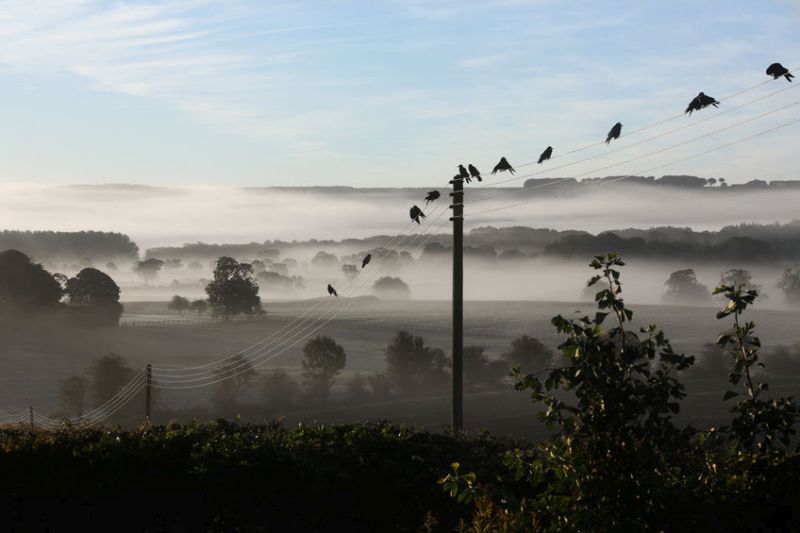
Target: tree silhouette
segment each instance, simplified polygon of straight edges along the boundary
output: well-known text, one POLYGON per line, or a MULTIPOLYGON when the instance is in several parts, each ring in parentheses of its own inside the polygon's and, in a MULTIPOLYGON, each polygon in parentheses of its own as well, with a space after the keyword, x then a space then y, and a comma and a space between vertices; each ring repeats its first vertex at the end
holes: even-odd
POLYGON ((86 384, 84 379, 79 376, 73 376, 63 380, 59 388, 59 394, 60 402, 66 413, 72 416, 81 416, 84 410, 86 391, 86 384))
POLYGON ((442 350, 425 346, 425 340, 421 337, 415 336, 407 331, 398 331, 384 351, 387 364, 387 376, 390 380, 400 391, 405 393, 418 391, 424 388, 430 390, 431 385, 438 386, 443 384, 446 380, 445 368, 447 364, 447 358, 442 350))
POLYGON ((92 308, 92 322, 100 324, 110 324, 117 325, 124 307, 119 303, 120 291, 119 287, 110 276, 94 268, 89 267, 82 270, 74 277, 69 279, 66 284, 66 292, 70 305, 92 308))
POLYGON ((397 277, 384 276, 378 279, 374 284, 372 290, 373 293, 380 298, 393 299, 409 299, 410 297, 411 291, 409 287, 401 278, 397 277))
POLYGON ((183 311, 190 309, 191 305, 188 299, 184 297, 178 295, 174 295, 172 299, 168 305, 168 309, 178 311, 179 315, 183 316, 183 311))
POLYGON ((120 391, 123 387, 129 383, 133 376, 133 371, 130 367, 125 359, 113 353, 110 353, 101 357, 93 362, 88 370, 89 384, 89 390, 95 405, 101 405, 110 399, 120 391))
POLYGON ((665 302, 672 303, 687 303, 698 304, 710 302, 710 292, 706 286, 698 282, 695 273, 693 269, 683 269, 672 273, 669 278, 665 283, 667 290, 663 297, 665 302))
POLYGON ((138 262, 134 268, 134 272, 144 280, 146 287, 151 280, 155 279, 165 263, 162 260, 154 258, 150 258, 143 261, 138 262))
POLYGON ((249 315, 261 312, 258 283, 254 280, 252 267, 246 263, 240 263, 230 257, 220 257, 217 261, 213 279, 205 288, 212 313, 216 316, 223 316, 226 320, 231 316, 242 314, 249 315))
POLYGON ((202 314, 206 312, 208 308, 208 301, 201 299, 193 300, 190 305, 191 309, 199 314, 202 314))
POLYGON ((513 340, 509 351, 503 354, 503 358, 508 362, 509 367, 520 367, 523 372, 538 372, 550 366, 554 358, 554 352, 536 339, 527 335, 522 336, 513 340))
POLYGON ((13 310, 31 310, 40 309, 57 305, 62 296, 62 289, 58 281, 39 264, 32 262, 28 256, 16 250, 6 250, 0 254, 0 306, 13 310))
POLYGON ((239 394, 242 388, 250 382, 257 374, 251 362, 240 354, 237 354, 231 358, 222 366, 214 370, 214 376, 218 381, 215 385, 214 397, 217 403, 224 409, 232 409, 237 406, 239 394))
POLYGON ((302 362, 304 381, 310 395, 316 399, 327 399, 330 393, 331 386, 336 375, 346 366, 346 354, 342 346, 336 343, 333 338, 326 336, 318 336, 308 341, 303 348, 304 358, 302 362))

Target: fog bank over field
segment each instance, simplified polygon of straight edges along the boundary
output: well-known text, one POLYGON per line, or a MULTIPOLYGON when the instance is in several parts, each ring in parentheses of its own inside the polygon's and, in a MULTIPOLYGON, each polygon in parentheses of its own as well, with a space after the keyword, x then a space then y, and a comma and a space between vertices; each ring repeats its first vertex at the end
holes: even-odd
MULTIPOLYGON (((1 184, 0 189, 0 228, 69 231, 96 230, 121 232, 130 236, 142 250, 157 246, 179 245, 186 242, 229 243, 274 240, 340 239, 399 233, 408 223, 408 208, 417 203, 433 218, 449 201, 445 188, 439 201, 426 207, 423 197, 430 188, 393 188, 357 189, 345 187, 251 189, 225 186, 159 187, 132 185, 86 185, 64 186, 20 184, 1 184)), ((619 182, 612 184, 574 188, 551 186, 536 188, 481 188, 474 183, 467 186, 465 231, 485 225, 503 226, 520 225, 596 232, 629 227, 645 228, 668 225, 710 230, 745 222, 786 222, 798 216, 800 188, 690 189, 619 182), (525 205, 481 214, 477 212, 518 203, 525 205)), ((450 231, 446 223, 440 231, 450 231)))

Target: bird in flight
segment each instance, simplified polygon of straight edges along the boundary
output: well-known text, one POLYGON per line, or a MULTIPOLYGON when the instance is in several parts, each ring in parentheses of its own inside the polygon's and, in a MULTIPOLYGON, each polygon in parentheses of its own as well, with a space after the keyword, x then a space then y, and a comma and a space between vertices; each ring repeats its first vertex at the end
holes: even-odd
POLYGON ((542 162, 550 159, 552 155, 553 149, 550 145, 542 152, 538 160, 538 164, 541 164, 542 162))
POLYGON ((432 201, 433 201, 437 200, 440 196, 440 195, 439 191, 435 190, 428 192, 425 198, 426 202, 426 205, 432 201))
POLYGON ((368 253, 363 259, 362 262, 362 269, 368 264, 370 263, 371 259, 371 254, 368 253))
POLYGON ((623 125, 618 121, 611 129, 608 134, 605 143, 608 144, 614 139, 618 139, 621 134, 621 130, 623 125))
POLYGON ((716 99, 701 92, 689 103, 684 113, 691 115, 693 111, 697 111, 709 106, 709 105, 713 105, 714 107, 718 107, 719 103, 716 99))
POLYGON ((790 83, 794 75, 789 72, 782 64, 778 63, 773 63, 766 69, 766 74, 771 76, 775 79, 777 79, 783 75, 790 83))
POLYGON ((493 169, 492 174, 496 174, 499 170, 500 172, 504 171, 508 171, 512 174, 516 173, 514 169, 510 164, 505 157, 501 157, 500 161, 497 164, 493 169))
POLYGON ((327 289, 329 295, 336 296, 338 297, 338 293, 337 292, 332 285, 328 284, 327 289))
POLYGON ((420 217, 422 218, 426 218, 425 215, 421 209, 416 205, 414 205, 410 210, 410 218, 419 224, 420 224, 420 217))
POLYGON ((481 174, 480 172, 474 165, 470 164, 468 166, 468 170, 471 177, 477 179, 480 183, 482 180, 481 174))

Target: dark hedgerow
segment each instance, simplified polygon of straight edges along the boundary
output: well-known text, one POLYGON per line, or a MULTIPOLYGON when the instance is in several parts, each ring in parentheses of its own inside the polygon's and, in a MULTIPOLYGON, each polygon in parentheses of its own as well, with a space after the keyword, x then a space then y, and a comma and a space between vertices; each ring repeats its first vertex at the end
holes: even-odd
POLYGON ((452 456, 462 457, 463 465, 487 478, 502 468, 503 451, 515 444, 483 435, 471 437, 439 435, 385 423, 307 426, 288 429, 279 424, 245 425, 222 421, 206 424, 145 426, 133 431, 70 428, 55 432, 32 432, 16 429, 0 429, 0 522, 4 530, 157 531, 416 531, 426 520, 449 532, 468 511, 453 504, 435 483, 452 456))

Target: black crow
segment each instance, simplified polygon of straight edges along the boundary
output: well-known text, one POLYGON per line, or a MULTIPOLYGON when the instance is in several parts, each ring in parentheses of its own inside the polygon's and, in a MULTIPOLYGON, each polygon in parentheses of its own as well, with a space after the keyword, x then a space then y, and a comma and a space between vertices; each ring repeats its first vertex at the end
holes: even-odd
POLYGON ((501 158, 497 165, 493 168, 492 174, 496 174, 499 171, 508 171, 513 174, 516 173, 514 169, 510 164, 505 157, 501 157, 501 158))
POLYGON ((618 121, 611 129, 608 134, 605 143, 608 144, 614 139, 618 139, 621 134, 622 124, 618 121))
POLYGON ((471 177, 476 178, 480 183, 482 180, 481 174, 480 172, 474 165, 470 164, 469 163, 468 168, 471 177))
POLYGON ((338 294, 337 291, 331 286, 333 285, 328 284, 327 288, 329 296, 330 295, 337 296, 338 298, 338 294))
POLYGON ((550 159, 552 155, 553 149, 551 146, 548 146, 540 156, 537 164, 541 164, 542 162, 550 159))
POLYGON ((437 200, 440 196, 440 195, 439 191, 435 190, 428 192, 425 198, 426 200, 426 205, 432 201, 433 201, 437 200))
POLYGON ((368 264, 370 263, 371 259, 371 254, 368 253, 363 259, 362 262, 362 269, 368 264))
POLYGON ((410 218, 419 224, 420 224, 420 217, 422 218, 426 218, 425 215, 420 208, 416 205, 414 205, 410 210, 410 218))
POLYGON ((772 76, 775 80, 782 76, 784 76, 790 83, 794 75, 789 72, 782 64, 778 63, 772 63, 766 71, 766 74, 772 76))
POLYGON ((706 95, 701 91, 689 104, 685 111, 685 115, 687 112, 690 116, 693 111, 697 111, 709 106, 709 105, 713 105, 714 107, 718 107, 719 103, 717 100, 710 96, 706 95))
POLYGON ((460 164, 458 167, 459 173, 459 177, 468 181, 469 183, 470 179, 470 175, 467 170, 464 166, 460 164))

